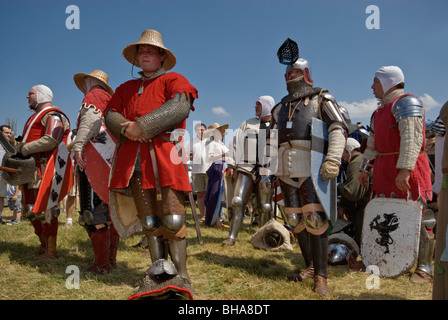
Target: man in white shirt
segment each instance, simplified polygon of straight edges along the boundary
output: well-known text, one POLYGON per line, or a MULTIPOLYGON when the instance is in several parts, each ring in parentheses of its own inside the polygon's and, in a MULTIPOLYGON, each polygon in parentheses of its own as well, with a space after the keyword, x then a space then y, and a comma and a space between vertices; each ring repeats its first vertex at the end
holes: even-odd
POLYGON ((193 192, 195 192, 197 196, 197 203, 200 213, 200 220, 204 222, 206 207, 205 209, 204 200, 205 194, 208 182, 208 177, 206 172, 211 163, 206 163, 206 152, 205 145, 206 139, 203 139, 203 134, 207 129, 206 125, 202 123, 197 123, 195 126, 196 137, 192 141, 188 141, 186 145, 186 150, 190 150, 190 159, 192 162, 192 186, 193 192))

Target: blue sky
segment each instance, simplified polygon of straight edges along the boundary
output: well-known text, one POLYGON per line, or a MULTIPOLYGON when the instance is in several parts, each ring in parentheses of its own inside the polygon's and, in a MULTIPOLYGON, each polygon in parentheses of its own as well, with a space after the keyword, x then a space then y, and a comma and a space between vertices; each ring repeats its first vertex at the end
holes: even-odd
MULTIPOLYGON (((53 103, 66 112, 75 128, 77 115, 83 96, 73 83, 73 75, 80 72, 87 73, 99 68, 109 74, 111 87, 115 88, 132 77, 130 64, 120 55, 127 44, 136 42, 144 29, 156 29, 162 33, 165 46, 176 55, 177 64, 172 71, 183 74, 199 90, 199 98, 195 102, 196 111, 191 113, 186 127, 191 132, 193 122, 202 121, 208 125, 214 122, 228 123, 231 129, 237 129, 241 122, 254 116, 255 100, 262 95, 271 95, 277 103, 286 93, 284 75, 285 67, 279 63, 275 52, 288 36, 299 44, 300 55, 310 61, 315 86, 330 90, 338 102, 349 110, 352 121, 367 124, 377 102, 370 89, 375 71, 382 65, 399 65, 405 74, 406 91, 421 97, 427 109, 426 118, 434 120, 448 97, 447 91, 448 23, 446 17, 448 2, 433 0, 426 1, 324 0, 305 1, 297 0, 162 0, 108 0, 33 1, 18 0, 0 2, 0 36, 2 45, 0 64, 1 123, 7 118, 16 118, 20 135, 25 122, 32 113, 28 108, 26 96, 30 88, 37 84, 45 84, 54 91, 53 103), (65 12, 68 5, 76 5, 80 11, 79 29, 66 29, 66 21, 70 14, 65 12), (368 5, 376 5, 379 10, 379 29, 368 29, 365 24, 373 12, 365 13, 368 5)), ((133 68, 134 77, 140 70, 133 68)))

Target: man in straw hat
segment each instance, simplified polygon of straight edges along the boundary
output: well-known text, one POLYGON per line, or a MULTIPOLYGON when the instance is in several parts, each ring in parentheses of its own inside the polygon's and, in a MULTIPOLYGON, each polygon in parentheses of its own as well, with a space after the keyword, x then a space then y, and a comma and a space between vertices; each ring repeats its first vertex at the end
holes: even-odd
POLYGON ((168 252, 182 279, 189 285, 190 281, 186 266, 186 242, 187 230, 185 224, 184 192, 190 192, 191 188, 187 172, 178 152, 172 152, 174 147, 179 147, 177 139, 170 139, 171 132, 176 129, 184 129, 190 110, 194 110, 193 101, 198 97, 197 90, 182 75, 172 72, 166 73, 177 64, 174 54, 164 46, 161 34, 155 30, 145 30, 138 41, 125 47, 123 55, 132 65, 141 68, 140 78, 128 81, 119 86, 108 105, 105 118, 108 129, 117 137, 119 141, 112 169, 109 188, 114 192, 132 194, 144 232, 147 238, 152 261, 166 259, 168 252))
POLYGON ((37 85, 31 88, 27 96, 29 108, 35 112, 27 121, 24 128, 22 143, 18 146, 18 152, 25 156, 34 156, 38 173, 38 177, 33 183, 29 183, 22 186, 23 216, 31 220, 35 234, 39 237, 41 246, 36 251, 37 254, 44 254, 42 260, 47 260, 57 258, 57 252, 56 248, 57 244, 58 218, 60 211, 57 206, 50 209, 45 213, 33 214, 33 206, 37 198, 38 192, 41 187, 41 183, 47 162, 61 141, 67 142, 67 138, 70 131, 70 124, 67 116, 57 107, 52 105, 53 93, 46 85, 37 85))
MULTIPOLYGON (((79 221, 85 228, 90 238, 94 253, 94 263, 88 268, 87 272, 94 274, 102 274, 111 272, 111 268, 116 262, 116 256, 119 238, 118 234, 111 221, 108 206, 94 191, 91 186, 84 168, 86 161, 94 161, 94 159, 87 158, 83 151, 85 146, 90 139, 95 138, 98 134, 102 125, 103 117, 103 113, 114 92, 112 88, 108 85, 109 78, 107 74, 100 70, 95 70, 88 74, 82 73, 78 73, 74 75, 74 81, 77 87, 85 94, 79 112, 76 133, 76 137, 73 143, 74 156, 78 169, 76 173, 78 176, 80 195, 80 201, 81 207, 79 221)), ((108 177, 103 177, 103 179, 108 179, 108 177)))
POLYGON ((247 120, 242 123, 238 129, 233 147, 233 153, 228 162, 228 168, 226 174, 230 176, 237 175, 234 187, 234 192, 232 200, 233 210, 232 216, 230 220, 230 228, 228 237, 221 243, 224 245, 232 246, 236 243, 238 234, 241 228, 244 217, 244 210, 253 192, 255 191, 257 201, 255 209, 259 216, 260 227, 270 220, 272 213, 272 195, 271 180, 262 177, 262 171, 265 164, 264 159, 265 151, 259 148, 266 145, 266 134, 271 118, 271 111, 275 104, 274 99, 270 96, 260 96, 255 103, 255 117, 247 120))

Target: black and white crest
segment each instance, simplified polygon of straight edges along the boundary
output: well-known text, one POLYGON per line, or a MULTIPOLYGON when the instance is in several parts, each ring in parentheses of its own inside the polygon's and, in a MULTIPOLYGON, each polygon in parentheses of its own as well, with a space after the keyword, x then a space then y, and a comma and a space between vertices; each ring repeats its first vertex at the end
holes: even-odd
POLYGON ((392 198, 373 198, 367 205, 365 209, 363 226, 362 230, 361 255, 366 266, 377 266, 382 277, 392 278, 400 275, 411 269, 417 258, 422 212, 418 202, 409 200, 392 198))

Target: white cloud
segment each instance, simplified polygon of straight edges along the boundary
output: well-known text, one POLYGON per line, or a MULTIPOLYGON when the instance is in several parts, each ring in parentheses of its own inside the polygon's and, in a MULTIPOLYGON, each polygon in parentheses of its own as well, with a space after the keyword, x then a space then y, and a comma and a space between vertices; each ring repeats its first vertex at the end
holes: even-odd
POLYGON ((366 99, 360 102, 351 102, 351 103, 343 101, 338 101, 338 104, 346 108, 351 118, 352 122, 360 122, 365 123, 369 122, 370 118, 372 114, 376 109, 378 105, 377 102, 378 100, 375 98, 369 98, 371 99, 366 99))
POLYGON ((213 114, 220 116, 222 116, 227 117, 231 115, 222 107, 213 107, 212 110, 213 114))
POLYGON ((419 98, 423 103, 425 110, 428 111, 441 107, 441 106, 442 105, 429 95, 430 94, 425 93, 424 95, 419 97, 419 98))
MULTIPOLYGON (((378 105, 378 100, 375 98, 369 98, 371 99, 366 99, 359 102, 354 102, 338 101, 338 104, 346 108, 349 113, 351 119, 353 123, 360 122, 367 124, 370 120, 372 114, 376 109, 378 105)), ((423 102, 426 112, 441 107, 441 104, 434 99, 433 97, 426 93, 423 96, 417 97, 423 102)))

